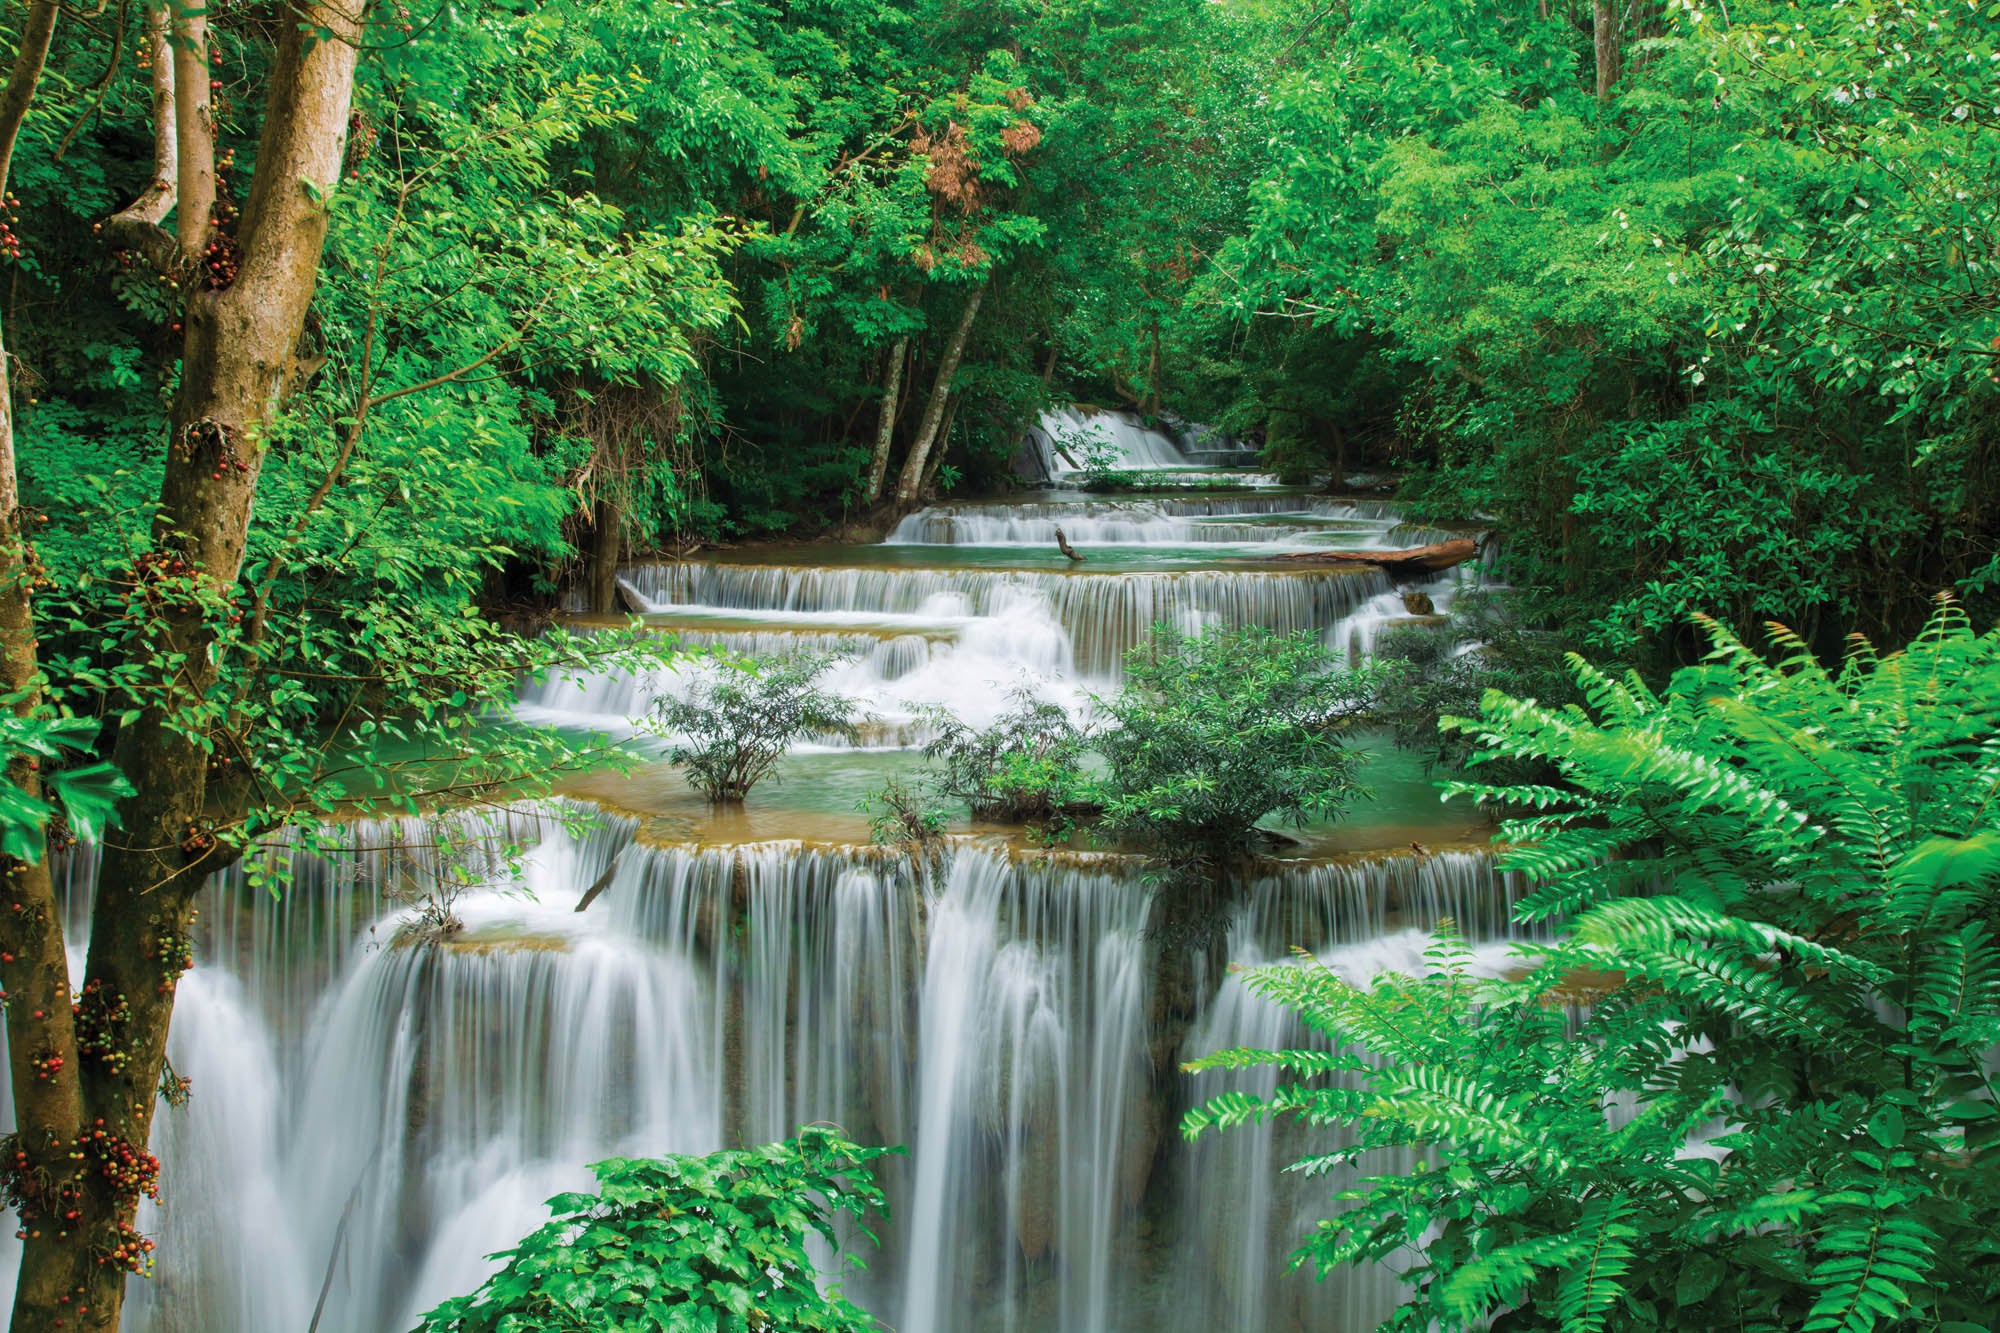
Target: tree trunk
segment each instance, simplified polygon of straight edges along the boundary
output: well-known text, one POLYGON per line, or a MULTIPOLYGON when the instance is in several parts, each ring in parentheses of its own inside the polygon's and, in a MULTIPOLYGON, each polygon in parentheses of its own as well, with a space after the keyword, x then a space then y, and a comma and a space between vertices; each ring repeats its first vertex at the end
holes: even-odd
POLYGON ((1621 57, 1618 0, 1594 0, 1593 17, 1593 31, 1596 73, 1596 95, 1599 102, 1608 103, 1620 73, 1621 57))
MULTIPOLYGON (((184 662, 172 698, 139 714, 120 734, 117 761, 136 791, 122 806, 122 827, 106 838, 92 920, 86 991, 120 999, 104 1030, 120 1060, 79 1060, 83 1103, 78 1123, 93 1126, 94 1149, 74 1176, 76 1221, 65 1231, 30 1232, 23 1260, 24 1276, 60 1269, 61 1280, 24 1281, 16 1296, 13 1333, 107 1333, 119 1325, 126 1271, 98 1258, 129 1238, 142 1190, 90 1167, 97 1152, 144 1155, 153 1117, 177 978, 184 969, 195 895, 205 878, 234 854, 208 831, 206 739, 182 733, 188 714, 219 695, 213 607, 234 598, 268 431, 287 389, 326 234, 324 199, 338 181, 361 35, 357 6, 297 4, 280 27, 255 175, 242 218, 235 280, 213 272, 188 301, 182 363, 148 571, 136 573, 158 596, 150 647, 184 662), (161 562, 182 561, 187 574, 158 573, 161 562)), ((199 146, 209 127, 179 116, 181 235, 193 219, 209 224, 201 190, 199 146)), ((177 49, 177 92, 208 88, 204 41, 198 80, 177 49)))
POLYGON ((188 6, 183 1, 173 4, 173 98, 175 131, 178 142, 176 236, 182 251, 190 257, 200 257, 211 233, 217 195, 209 51, 206 9, 200 5, 188 6))
POLYGON ((963 400, 963 395, 954 394, 950 400, 919 489, 920 497, 932 494, 936 478, 949 451, 951 430, 958 410, 963 400))
POLYGON ((874 445, 863 502, 872 505, 880 498, 887 470, 908 353, 909 337, 897 339, 890 350, 874 445))
MULTIPOLYGON (((43 1214, 31 1220, 24 1209, 19 1225, 28 1236, 17 1281, 17 1300, 55 1310, 78 1281, 78 1246, 57 1243, 67 1230, 65 1200, 52 1193, 75 1171, 69 1154, 84 1125, 62 918, 45 855, 33 864, 0 858, 0 981, 6 988, 5 1018, 16 1131, 0 1153, 0 1171, 17 1194, 44 1200, 43 1214)), ((13 697, 16 714, 30 716, 43 703, 32 599, 35 572, 26 517, 20 512, 9 356, 0 337, 0 688, 13 697)), ((0 196, 6 193, 14 147, 43 71, 58 12, 55 0, 30 5, 22 26, 21 44, 0 102, 0 196)), ((38 770, 24 757, 9 766, 5 777, 33 799, 42 793, 38 770)), ((27 1333, 31 1326, 16 1320, 12 1326, 27 1333)))
POLYGON ((125 208, 104 221, 99 230, 105 242, 115 250, 138 250, 163 271, 171 270, 174 242, 161 226, 177 203, 179 162, 177 126, 175 61, 171 42, 168 6, 160 5, 147 10, 145 51, 150 67, 153 92, 154 170, 147 187, 125 208))
POLYGON ((940 432, 954 377, 961 361, 985 291, 983 284, 971 293, 945 349, 917 436, 913 441, 899 478, 896 494, 897 506, 906 508, 914 504, 924 475, 930 452, 940 432))
POLYGON ((622 548, 622 506, 615 499, 597 500, 594 511, 594 527, 588 579, 588 611, 597 614, 609 614, 618 611, 617 574, 622 548))

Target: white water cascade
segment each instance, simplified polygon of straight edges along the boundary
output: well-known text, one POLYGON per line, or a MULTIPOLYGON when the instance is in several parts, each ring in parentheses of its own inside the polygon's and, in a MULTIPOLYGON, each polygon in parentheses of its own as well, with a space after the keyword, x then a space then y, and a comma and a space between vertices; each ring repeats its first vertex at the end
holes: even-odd
MULTIPOLYGON (((1284 1177, 1281 1167, 1324 1139, 1272 1127, 1182 1144, 1179 1114, 1226 1084, 1179 1074, 1179 1062, 1218 1048, 1299 1041, 1289 1016, 1253 997, 1223 965, 1281 960, 1303 947, 1360 983, 1381 968, 1416 969, 1429 928, 1446 916, 1490 952, 1509 938, 1511 886, 1434 803, 1355 810, 1338 853, 1310 840, 1241 887, 1222 945, 1188 964, 1155 933, 1153 891, 1136 860, 1107 852, 1051 851, 960 833, 929 873, 868 842, 849 782, 905 771, 928 707, 980 724, 1019 686, 1085 714, 1152 626, 1254 625, 1317 634, 1340 653, 1364 657, 1384 629, 1417 619, 1380 571, 1270 559, 1316 549, 1379 550, 1436 539, 1385 505, 1269 489, 1108 500, 1055 491, 1014 504, 941 506, 910 516, 882 545, 737 553, 621 571, 649 626, 687 646, 762 654, 808 648, 843 654, 828 680, 875 716, 854 745, 801 747, 783 787, 760 788, 736 823, 660 806, 647 771, 597 788, 621 814, 567 801, 459 817, 479 884, 454 905, 466 928, 444 941, 416 932, 403 890, 437 830, 428 823, 358 822, 292 848, 289 887, 277 901, 227 873, 203 905, 197 967, 181 983, 170 1048, 193 1099, 158 1115, 164 1198, 141 1222, 160 1242, 157 1277, 131 1284, 132 1333, 307 1333, 398 1333, 441 1298, 476 1288, 500 1251, 542 1222, 546 1197, 587 1184, 589 1162, 768 1141, 811 1122, 910 1151, 882 1171, 893 1215, 848 1293, 899 1333, 1203 1333, 1366 1329, 1395 1302, 1393 1273, 1287 1274, 1287 1254, 1327 1206, 1328 1183, 1284 1177), (1052 549, 1058 526, 1086 558, 1074 565, 1052 549), (522 848, 518 879, 497 851, 522 848)), ((604 673, 546 680, 523 689, 523 719, 621 735, 710 662, 633 676, 604 673)), ((71 930, 87 915, 88 862, 77 861, 71 930)), ((1417 588, 1446 610, 1461 581, 1446 575, 1417 588)))
MULTIPOLYGON (((233 975, 203 965, 185 979, 173 1033, 177 1068, 195 1080, 189 1104, 162 1110, 157 1144, 171 1188, 146 1221, 162 1242, 157 1278, 135 1285, 129 1328, 150 1332, 303 1327, 325 1282, 324 1330, 401 1329, 437 1299, 476 1287, 497 1251, 540 1223, 542 1198, 587 1183, 584 1164, 610 1155, 704 1150, 825 1121, 865 1140, 907 1143, 912 1157, 888 1173, 894 1218, 853 1293, 897 1328, 932 1333, 1230 1328, 1197 1311, 1249 1310, 1287 1290, 1279 1232, 1296 1219, 1272 1217, 1273 1243, 1246 1243, 1230 1218, 1280 1185, 1191 1167, 1172 1122, 1190 1091, 1152 1064, 1159 945, 1146 932, 1149 890, 1125 857, 1021 852, 962 842, 926 888, 886 852, 764 843, 732 848, 651 847, 616 820, 585 836, 516 813, 511 832, 536 838, 525 872, 533 900, 500 885, 458 903, 467 929, 447 944, 405 937, 393 911, 332 960, 310 933, 267 935, 253 967, 233 975), (296 1073, 284 1074, 257 1010, 282 1005, 301 975, 326 977, 296 1073), (1148 1220, 1148 1199, 1185 1219, 1179 1241, 1148 1220)), ((1231 934, 1230 956, 1256 961, 1296 945, 1402 963, 1420 927, 1447 913, 1474 929, 1503 922, 1507 893, 1483 852, 1281 867, 1252 887, 1231 934)), ((1179 1049, 1278 1038, 1284 1021, 1220 977, 1179 1049)), ((1380 1304, 1382 1280, 1345 1276, 1322 1286, 1327 1300, 1380 1304)), ((338 874, 299 875, 322 914, 355 889, 338 874)), ((1253 1134, 1228 1145, 1230 1169, 1282 1154, 1253 1134)), ((362 846, 330 858, 300 853, 301 869, 373 854, 362 846)), ((213 953, 228 927, 215 926, 200 947, 213 953)))

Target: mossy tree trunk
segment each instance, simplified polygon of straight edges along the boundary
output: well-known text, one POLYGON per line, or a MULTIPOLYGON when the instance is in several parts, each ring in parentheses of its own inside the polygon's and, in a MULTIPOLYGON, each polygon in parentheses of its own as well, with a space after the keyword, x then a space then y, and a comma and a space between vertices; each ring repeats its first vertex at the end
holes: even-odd
MULTIPOLYGON (((176 12, 174 119, 177 143, 178 239, 188 283, 180 387, 172 409, 152 548, 133 571, 133 598, 149 620, 134 646, 171 685, 120 732, 116 759, 134 788, 101 857, 81 1013, 92 1035, 83 1051, 59 980, 67 970, 52 899, 27 928, 47 873, 11 867, 19 944, 40 943, 36 972, 51 979, 28 1005, 15 1000, 24 1030, 12 1032, 19 1150, 52 1157, 28 1163, 48 1209, 23 1227, 28 1232, 11 1326, 15 1333, 105 1333, 118 1327, 127 1270, 142 1263, 133 1221, 158 1166, 146 1155, 178 977, 187 965, 197 890, 233 853, 209 831, 214 809, 207 760, 218 741, 230 689, 216 665, 219 626, 231 615, 268 435, 294 373, 294 356, 316 282, 327 226, 324 201, 339 179, 362 28, 359 6, 300 2, 286 7, 279 28, 257 167, 236 237, 221 236, 213 226, 213 148, 205 26, 199 14, 176 12)), ((0 610, 9 673, 33 669, 34 629, 15 579, 0 610)))

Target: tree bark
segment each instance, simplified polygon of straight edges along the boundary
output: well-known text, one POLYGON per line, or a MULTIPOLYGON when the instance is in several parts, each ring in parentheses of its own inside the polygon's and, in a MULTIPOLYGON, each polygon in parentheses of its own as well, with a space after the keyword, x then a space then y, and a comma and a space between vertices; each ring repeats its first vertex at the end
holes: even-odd
POLYGON ((932 494, 936 478, 949 451, 951 430, 963 398, 963 394, 953 394, 950 399, 919 488, 919 497, 932 494))
MULTIPOLYGON (((105 1025, 119 1060, 80 1059, 81 1123, 102 1128, 107 1146, 143 1154, 151 1129, 177 979, 183 969, 197 889, 233 853, 207 831, 207 764, 203 738, 183 734, 189 712, 221 697, 209 607, 235 597, 267 432, 284 398, 328 228, 323 200, 338 181, 361 34, 359 5, 292 4, 279 32, 257 165, 240 232, 240 259, 233 283, 201 286, 188 301, 181 376, 153 535, 154 557, 183 561, 193 588, 161 580, 151 645, 183 662, 172 696, 121 729, 117 759, 136 790, 121 808, 122 826, 105 840, 92 921, 86 989, 123 1000, 117 1017, 105 1025)), ((75 1174, 77 1218, 67 1231, 29 1234, 12 1323, 14 1333, 109 1333, 119 1323, 126 1273, 96 1259, 130 1233, 141 1193, 93 1168, 75 1174)), ((198 125, 179 115, 181 236, 193 219, 207 226, 198 141, 210 141, 203 96, 198 125)), ((184 51, 175 50, 177 91, 208 90, 204 39, 198 80, 184 51)))
POLYGON ((588 610, 597 614, 609 614, 619 610, 617 574, 622 547, 622 506, 614 499, 605 498, 597 501, 594 508, 593 537, 588 580, 588 610))
POLYGON ((1596 73, 1596 97, 1602 103, 1609 103, 1620 73, 1621 59, 1618 0, 1594 0, 1593 15, 1593 31, 1596 73))
POLYGON ((899 507, 909 507, 914 503, 924 477, 929 455, 940 432, 951 390, 951 383, 962 360, 985 290, 983 283, 970 294, 945 349, 917 436, 913 441, 898 481, 896 500, 899 507))
POLYGON ((183 0, 172 0, 173 100, 175 128, 178 142, 176 238, 182 251, 190 257, 200 257, 213 229, 216 194, 214 139, 207 15, 204 2, 186 6, 183 0))
MULTIPOLYGON (((75 1171, 69 1154, 84 1124, 62 917, 45 854, 34 864, 0 858, 0 982, 6 986, 5 1016, 16 1131, 0 1154, 0 1166, 18 1193, 32 1189, 44 1203, 43 1215, 20 1223, 28 1236, 17 1280, 17 1300, 56 1309, 76 1282, 75 1246, 56 1243, 68 1239, 67 1202, 52 1192, 75 1171)), ((13 697, 16 715, 31 716, 43 703, 32 595, 35 577, 28 518, 20 509, 11 389, 11 360, 0 337, 0 688, 13 697)), ((14 149, 44 68, 59 8, 51 1, 30 5, 8 83, 0 95, 0 196, 6 193, 14 149)), ((9 765, 5 778, 34 799, 42 790, 38 769, 25 757, 9 765)), ((17 1321, 12 1326, 28 1333, 31 1326, 17 1321)))
POLYGON ((169 270, 176 250, 175 238, 163 229, 163 223, 177 203, 179 166, 176 100, 176 76, 167 5, 159 5, 148 9, 145 51, 151 67, 154 135, 154 171, 148 185, 128 206, 104 221, 99 230, 104 240, 114 250, 141 252, 158 269, 169 270))
POLYGON ((890 350, 869 473, 863 499, 864 503, 872 505, 880 498, 888 465, 902 389, 905 365, 908 358, 909 337, 897 339, 890 350))

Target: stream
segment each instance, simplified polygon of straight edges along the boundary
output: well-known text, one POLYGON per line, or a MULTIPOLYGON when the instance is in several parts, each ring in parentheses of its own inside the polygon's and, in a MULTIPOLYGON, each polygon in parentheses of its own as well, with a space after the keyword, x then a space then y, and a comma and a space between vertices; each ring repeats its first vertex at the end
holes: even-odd
MULTIPOLYGON (((1371 1328, 1398 1298, 1391 1272, 1289 1273, 1288 1256, 1342 1182, 1283 1176, 1306 1143, 1292 1128, 1248 1129, 1186 1145, 1176 1126, 1190 1102, 1258 1077, 1180 1074, 1180 1062, 1226 1046, 1276 1047, 1299 1039, 1288 1015, 1251 996, 1221 964, 1281 960, 1303 947, 1353 981, 1419 965, 1429 926, 1449 915, 1489 953, 1504 946, 1510 892, 1469 809, 1441 805, 1418 760, 1369 741, 1369 799, 1339 821, 1307 828, 1242 891, 1221 949, 1188 957, 1148 932, 1149 888, 1130 856, 1031 846, 1013 830, 957 825, 943 865, 920 887, 902 857, 872 845, 861 800, 889 777, 914 772, 931 708, 983 725, 1022 689, 1078 712, 1117 687, 1121 655, 1158 622, 1313 631, 1354 662, 1407 613, 1400 591, 1372 568, 1278 565, 1267 556, 1317 549, 1392 549, 1438 539, 1383 504, 1278 488, 1220 440, 1175 441, 1120 417, 1046 419, 1029 452, 1051 484, 1007 502, 944 504, 910 515, 879 545, 745 548, 621 571, 648 624, 694 648, 842 653, 830 681, 869 711, 857 741, 800 746, 740 810, 711 811, 664 761, 577 780, 560 801, 464 817, 474 847, 526 846, 518 873, 475 855, 481 885, 458 904, 467 929, 436 947, 395 942, 409 911, 388 892, 422 860, 423 828, 358 822, 292 854, 292 886, 278 901, 229 872, 204 902, 196 967, 181 983, 169 1053, 194 1095, 157 1119, 164 1197, 140 1216, 160 1244, 156 1277, 133 1283, 126 1327, 136 1333, 308 1333, 346 1333, 391 1333, 494 1270, 487 1258, 539 1224, 549 1195, 589 1185, 587 1162, 779 1139, 806 1122, 833 1123, 857 1141, 908 1145, 883 1173, 894 1216, 848 1293, 900 1333, 1320 1333, 1371 1328), (1071 468, 1051 440, 1102 428, 1120 466, 1177 490, 1109 499, 1064 486, 1071 468), (1058 528, 1086 559, 1074 565, 1055 548, 1058 528)), ((714 666, 698 660, 668 671, 547 680, 524 687, 517 713, 528 722, 630 737, 653 699, 714 666)), ((88 914, 89 859, 67 864, 75 930, 88 914)), ((1441 611, 1478 569, 1422 585, 1441 611)), ((7 1226, 0 1270, 10 1288, 18 1246, 7 1226)))

